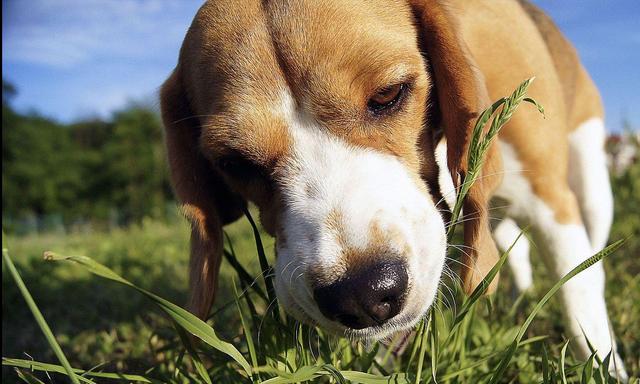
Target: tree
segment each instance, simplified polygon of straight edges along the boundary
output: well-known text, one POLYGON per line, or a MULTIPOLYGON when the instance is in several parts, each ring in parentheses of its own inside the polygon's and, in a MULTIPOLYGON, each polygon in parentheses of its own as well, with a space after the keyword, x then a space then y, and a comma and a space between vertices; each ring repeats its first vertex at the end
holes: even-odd
POLYGON ((61 215, 65 223, 69 224, 79 219, 104 222, 110 219, 114 211, 119 213, 121 225, 141 221, 145 216, 162 217, 167 203, 172 197, 166 167, 160 119, 152 109, 134 105, 115 113, 111 121, 91 120, 64 125, 35 114, 24 115, 15 111, 10 103, 17 91, 11 84, 3 80, 3 95, 2 138, 3 226, 13 219, 31 215, 41 218, 51 215, 61 215))
POLYGON ((168 176, 165 162, 164 147, 162 137, 162 127, 159 117, 153 112, 145 108, 133 107, 114 114, 114 121, 113 134, 105 149, 105 163, 109 178, 114 184, 112 190, 112 200, 114 204, 122 209, 124 222, 138 221, 147 216, 162 217, 167 196, 168 176))

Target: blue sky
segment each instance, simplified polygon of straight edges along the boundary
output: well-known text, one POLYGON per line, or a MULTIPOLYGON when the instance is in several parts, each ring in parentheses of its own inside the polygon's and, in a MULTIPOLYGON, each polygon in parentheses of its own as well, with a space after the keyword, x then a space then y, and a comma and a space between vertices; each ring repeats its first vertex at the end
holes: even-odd
MULTIPOLYGON (((2 63, 3 77, 13 83, 19 92, 13 103, 21 111, 34 110, 63 122, 94 116, 108 117, 111 112, 133 101, 155 102, 158 87, 175 65, 180 44, 192 18, 202 1, 193 0, 2 0, 2 63)), ((536 0, 538 4, 550 14, 577 48, 585 65, 601 90, 607 111, 607 123, 610 130, 618 131, 625 116, 635 128, 640 127, 640 0, 536 0)))

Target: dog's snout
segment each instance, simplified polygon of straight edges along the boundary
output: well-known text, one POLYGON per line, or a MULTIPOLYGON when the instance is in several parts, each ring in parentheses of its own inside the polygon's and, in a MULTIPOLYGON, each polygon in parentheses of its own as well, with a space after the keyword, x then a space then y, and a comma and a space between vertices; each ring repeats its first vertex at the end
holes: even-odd
POLYGON ((405 264, 400 262, 383 262, 358 268, 357 270, 347 272, 345 277, 329 285, 314 289, 314 297, 322 313, 328 318, 339 322, 352 329, 360 329, 383 324, 399 313, 402 308, 408 285, 408 276, 405 264))

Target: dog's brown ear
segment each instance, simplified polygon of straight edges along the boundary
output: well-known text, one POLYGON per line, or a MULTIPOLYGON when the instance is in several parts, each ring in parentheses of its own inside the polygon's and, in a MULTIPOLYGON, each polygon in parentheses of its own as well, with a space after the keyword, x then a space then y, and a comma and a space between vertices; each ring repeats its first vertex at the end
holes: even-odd
MULTIPOLYGON (((467 169, 467 153, 473 128, 478 116, 490 103, 484 80, 475 63, 456 25, 456 21, 447 6, 438 0, 411 0, 412 8, 418 24, 420 47, 432 72, 435 94, 432 100, 436 105, 438 119, 447 141, 447 165, 457 189, 467 169)), ((463 207, 465 253, 462 260, 461 276, 464 289, 468 294, 477 286, 498 259, 498 252, 490 233, 487 209, 492 192, 500 181, 499 172, 493 172, 502 166, 494 145, 486 157, 483 172, 471 189, 465 200, 463 207)), ((497 277, 489 290, 493 291, 497 282, 497 277)))
POLYGON ((199 144, 201 130, 199 119, 190 107, 181 76, 179 65, 162 86, 160 95, 162 116, 165 128, 165 137, 172 183, 183 213, 191 223, 190 292, 189 309, 200 318, 206 318, 213 302, 222 255, 223 245, 222 226, 238 218, 242 213, 242 201, 231 192, 218 173, 201 153, 199 144))

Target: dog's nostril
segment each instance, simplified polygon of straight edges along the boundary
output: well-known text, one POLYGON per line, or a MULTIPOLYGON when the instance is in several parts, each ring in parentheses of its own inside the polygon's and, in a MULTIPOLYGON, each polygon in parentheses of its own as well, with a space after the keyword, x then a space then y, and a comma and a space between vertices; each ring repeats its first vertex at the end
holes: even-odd
POLYGON ((385 301, 372 305, 370 312, 372 317, 378 321, 383 322, 391 317, 390 314, 392 310, 390 302, 388 301, 386 302, 385 301))
POLYGON ((315 289, 314 297, 321 311, 327 318, 337 321, 350 328, 360 329, 377 325, 381 325, 399 313, 402 308, 408 284, 408 276, 404 263, 398 262, 382 262, 347 272, 346 277, 326 286, 315 289))

